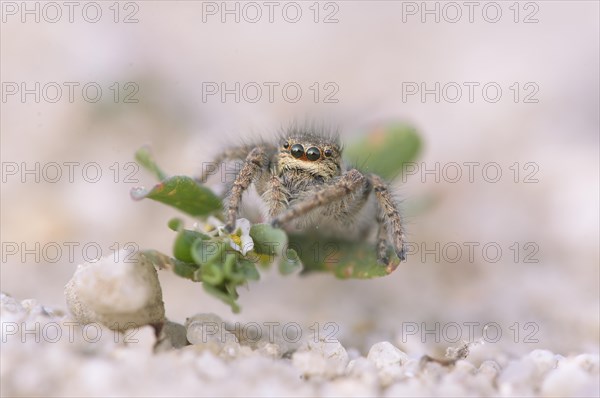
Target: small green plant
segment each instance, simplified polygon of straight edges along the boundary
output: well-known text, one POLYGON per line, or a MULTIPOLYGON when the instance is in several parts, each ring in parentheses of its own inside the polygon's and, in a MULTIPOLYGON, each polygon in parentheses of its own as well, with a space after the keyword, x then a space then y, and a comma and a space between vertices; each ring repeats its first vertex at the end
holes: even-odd
MULTIPOLYGON (((384 276, 394 271, 400 261, 397 257, 392 258, 387 266, 378 263, 373 243, 348 241, 341 237, 324 239, 308 234, 290 234, 266 224, 251 224, 245 219, 238 220, 238 229, 229 235, 223 229, 222 200, 206 186, 187 176, 168 176, 154 161, 148 148, 141 148, 135 155, 136 162, 155 175, 160 182, 149 190, 142 188, 133 188, 130 195, 136 200, 147 198, 173 207, 199 221, 194 228, 186 228, 182 220, 176 217, 168 222, 168 227, 175 232, 172 257, 151 249, 142 253, 160 269, 169 269, 179 276, 201 283, 206 291, 230 305, 233 312, 239 312, 237 288, 260 278, 259 267, 268 267, 276 264, 282 274, 320 272, 329 272, 342 279, 353 278, 365 279, 384 276)), ((421 142, 415 130, 401 123, 380 128, 366 135, 364 139, 345 148, 346 159, 352 164, 358 165, 363 171, 376 173, 390 180, 401 174, 405 163, 413 160, 420 150, 421 142)))

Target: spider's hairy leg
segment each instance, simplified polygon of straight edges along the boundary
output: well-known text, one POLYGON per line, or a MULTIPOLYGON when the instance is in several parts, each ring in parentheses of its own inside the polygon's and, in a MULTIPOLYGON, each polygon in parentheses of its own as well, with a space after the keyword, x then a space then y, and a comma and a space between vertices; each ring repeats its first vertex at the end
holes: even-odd
POLYGON ((269 216, 271 218, 275 217, 286 209, 288 205, 288 194, 287 190, 284 186, 281 179, 273 172, 271 172, 271 176, 269 177, 267 191, 263 194, 263 198, 268 206, 269 216))
POLYGON ((239 146, 226 149, 221 152, 214 158, 212 162, 207 163, 203 163, 202 167, 202 171, 200 176, 196 177, 196 181, 202 183, 206 183, 208 177, 213 174, 221 167, 223 162, 234 160, 242 160, 246 158, 250 151, 255 147, 248 145, 239 146))
POLYGON ((279 226, 287 222, 304 215, 314 209, 345 198, 354 193, 361 188, 363 188, 367 182, 365 176, 355 169, 351 169, 337 180, 334 184, 327 187, 319 191, 313 196, 306 200, 296 204, 290 207, 271 220, 272 226, 279 226))
POLYGON ((400 213, 387 185, 378 175, 370 174, 368 177, 371 183, 381 211, 383 214, 383 220, 387 227, 391 231, 392 244, 396 253, 401 260, 405 260, 405 247, 404 243, 405 239, 402 219, 400 213))
POLYGON ((380 263, 387 266, 389 262, 388 253, 387 230, 386 226, 385 221, 380 211, 378 211, 376 220, 378 225, 377 240, 376 250, 377 254, 377 258, 380 263))
POLYGON ((226 212, 226 221, 225 230, 229 233, 233 232, 240 205, 243 192, 248 188, 250 184, 264 172, 268 172, 269 158, 266 148, 260 147, 256 147, 250 151, 246 158, 243 166, 239 174, 237 175, 229 194, 226 212))

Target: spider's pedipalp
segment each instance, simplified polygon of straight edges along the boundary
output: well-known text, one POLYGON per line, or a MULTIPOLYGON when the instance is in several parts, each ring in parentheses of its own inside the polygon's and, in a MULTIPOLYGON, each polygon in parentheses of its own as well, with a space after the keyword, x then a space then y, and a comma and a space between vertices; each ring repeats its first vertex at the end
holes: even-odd
POLYGON ((356 169, 353 169, 342 175, 334 184, 325 187, 318 191, 310 198, 300 202, 290 207, 271 221, 273 226, 279 226, 284 224, 291 220, 302 216, 316 208, 329 204, 336 201, 340 201, 347 198, 365 184, 366 180, 365 176, 356 169))

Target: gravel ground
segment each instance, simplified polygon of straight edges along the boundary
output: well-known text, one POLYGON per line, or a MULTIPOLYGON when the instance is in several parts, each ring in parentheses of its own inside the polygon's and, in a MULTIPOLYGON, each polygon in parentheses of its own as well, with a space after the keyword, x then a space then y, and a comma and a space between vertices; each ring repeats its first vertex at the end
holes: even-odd
MULTIPOLYGON (((478 363, 466 358, 445 361, 429 361, 401 350, 391 342, 384 341, 374 344, 365 355, 350 347, 344 347, 338 340, 322 338, 297 342, 294 348, 287 342, 262 340, 249 342, 238 339, 235 333, 213 329, 207 334, 203 327, 224 324, 215 314, 198 314, 189 318, 187 326, 171 323, 157 340, 155 327, 145 326, 123 333, 93 323, 83 327, 78 321, 58 310, 47 308, 33 300, 19 301, 3 293, 1 297, 2 342, 2 396, 440 396, 599 396, 600 364, 598 354, 581 354, 564 357, 547 350, 534 350, 520 357, 509 358, 497 356, 478 363), (186 336, 194 344, 186 345, 186 336), (10 328, 18 324, 19 331, 10 328)), ((476 342, 470 350, 480 349, 476 342)))
MULTIPOLYGON (((406 329, 399 333, 401 342, 380 341, 373 344, 363 353, 355 347, 344 345, 331 332, 332 323, 310 328, 310 333, 303 333, 299 323, 277 324, 265 331, 257 322, 245 324, 224 319, 213 313, 202 313, 187 317, 184 325, 166 320, 158 274, 152 265, 138 254, 133 261, 115 262, 112 256, 93 263, 82 264, 64 289, 69 312, 46 307, 33 299, 18 300, 2 292, 0 319, 2 326, 2 396, 337 396, 597 396, 600 388, 600 357, 596 354, 559 355, 545 349, 536 349, 520 356, 486 352, 482 348, 498 341, 484 328, 482 337, 448 347, 444 357, 423 355, 417 341, 408 344, 403 337, 416 334, 406 329), (480 350, 484 355, 472 356, 480 350)), ((451 333, 445 327, 440 335, 447 340, 451 333)))

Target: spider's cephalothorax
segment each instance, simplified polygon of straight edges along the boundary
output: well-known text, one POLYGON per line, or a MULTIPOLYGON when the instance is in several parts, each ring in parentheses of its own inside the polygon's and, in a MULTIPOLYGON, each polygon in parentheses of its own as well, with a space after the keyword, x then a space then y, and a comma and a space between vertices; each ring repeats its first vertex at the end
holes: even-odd
POLYGON ((244 163, 229 192, 226 207, 226 230, 233 231, 240 207, 243 192, 253 183, 266 204, 271 222, 274 226, 294 227, 304 230, 312 228, 322 233, 327 231, 346 234, 353 230, 362 236, 377 223, 377 250, 378 260, 387 265, 389 261, 387 252, 388 240, 401 260, 405 257, 403 225, 398 208, 385 182, 376 174, 364 174, 353 168, 347 168, 342 160, 342 150, 337 136, 312 132, 294 128, 282 134, 276 145, 263 142, 256 145, 237 147, 223 152, 216 160, 220 163, 227 160, 243 159, 244 163))

